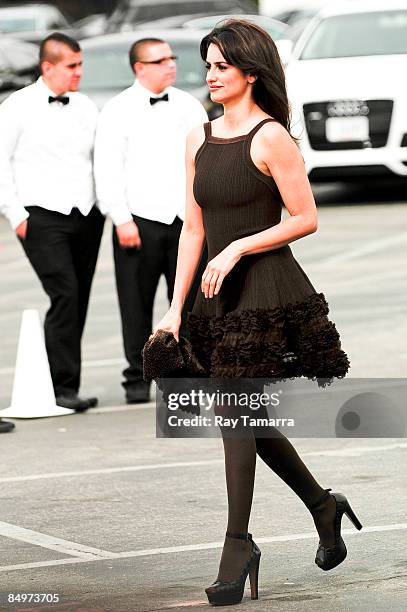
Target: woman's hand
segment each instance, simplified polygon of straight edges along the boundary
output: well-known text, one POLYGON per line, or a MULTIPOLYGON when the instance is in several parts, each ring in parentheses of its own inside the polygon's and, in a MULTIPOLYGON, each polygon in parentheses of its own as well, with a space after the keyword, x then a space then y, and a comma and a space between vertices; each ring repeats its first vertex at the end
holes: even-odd
POLYGON ((237 243, 235 242, 229 245, 214 258, 208 262, 207 266, 203 274, 201 284, 201 289, 205 296, 205 298, 211 298, 218 294, 224 279, 240 259, 241 255, 237 243))
POLYGON ((181 314, 177 311, 170 308, 166 314, 161 320, 154 328, 152 335, 150 337, 154 336, 157 331, 162 330, 167 331, 173 334, 177 341, 179 341, 179 330, 181 323, 181 314))

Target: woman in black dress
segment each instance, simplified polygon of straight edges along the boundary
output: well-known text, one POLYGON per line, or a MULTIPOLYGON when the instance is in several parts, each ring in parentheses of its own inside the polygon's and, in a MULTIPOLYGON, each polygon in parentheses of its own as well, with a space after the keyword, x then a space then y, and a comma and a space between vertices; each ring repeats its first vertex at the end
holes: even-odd
MULTIPOLYGON (((207 68, 207 80, 212 100, 224 105, 224 116, 190 132, 186 156, 188 182, 186 216, 180 240, 174 295, 170 309, 155 328, 171 332, 178 338, 182 308, 199 262, 205 239, 208 246, 208 262, 188 325, 191 345, 210 378, 289 378, 301 376, 319 380, 346 376, 349 364, 346 354, 341 350, 338 332, 327 316, 328 306, 322 293, 317 293, 291 253, 289 243, 317 230, 316 207, 299 149, 290 132, 289 110, 283 69, 274 42, 264 30, 245 20, 228 20, 218 26, 201 41, 201 54, 207 68), (282 204, 289 211, 289 218, 281 220, 282 204)), ((247 574, 250 578, 252 598, 257 598, 257 581, 260 552, 248 531, 255 471, 256 454, 290 486, 311 512, 320 539, 315 561, 325 571, 337 566, 346 556, 346 548, 340 533, 342 515, 346 513, 358 529, 362 528, 344 495, 321 488, 286 437, 277 431, 270 437, 259 437, 255 430, 243 437, 223 436, 228 502, 228 525, 217 579, 206 591, 210 603, 222 605, 238 603, 242 598, 247 574)))

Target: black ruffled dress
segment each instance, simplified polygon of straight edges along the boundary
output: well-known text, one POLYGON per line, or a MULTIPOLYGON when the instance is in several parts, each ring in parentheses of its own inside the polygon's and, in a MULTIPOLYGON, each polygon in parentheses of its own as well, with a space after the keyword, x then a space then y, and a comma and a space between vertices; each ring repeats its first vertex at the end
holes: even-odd
MULTIPOLYGON (((281 379, 303 376, 313 379, 329 379, 346 376, 349 366, 348 358, 341 348, 339 336, 334 324, 328 318, 328 305, 323 294, 317 292, 293 256, 289 245, 263 253, 244 256, 226 277, 218 295, 207 300, 199 290, 193 309, 188 318, 189 337, 196 356, 210 378, 272 378, 281 379)), ((279 223, 281 218, 282 200, 274 179, 261 172, 255 165, 250 155, 250 147, 253 136, 269 119, 264 119, 246 135, 227 139, 212 136, 210 123, 205 124, 205 140, 196 155, 196 172, 194 184, 194 195, 203 212, 209 259, 214 257, 234 240, 260 232, 279 223)))

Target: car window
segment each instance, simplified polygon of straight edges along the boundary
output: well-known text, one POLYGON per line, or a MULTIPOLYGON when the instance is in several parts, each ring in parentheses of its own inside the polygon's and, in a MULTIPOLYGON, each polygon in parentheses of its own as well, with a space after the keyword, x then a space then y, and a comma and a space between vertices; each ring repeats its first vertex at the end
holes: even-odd
POLYGON ((205 85, 206 73, 203 62, 200 56, 198 41, 197 43, 182 41, 170 43, 174 53, 178 56, 177 69, 177 78, 176 85, 182 89, 193 89, 205 85))
POLYGON ((34 18, 23 17, 19 18, 18 17, 14 18, 0 18, 0 32, 18 32, 35 31, 37 26, 36 19, 34 18))
POLYGON ((237 1, 231 5, 230 0, 200 0, 190 1, 186 0, 183 2, 168 2, 164 3, 158 2, 152 2, 139 5, 131 6, 125 9, 119 8, 114 11, 111 18, 113 22, 121 24, 140 23, 178 15, 218 13, 223 10, 229 12, 233 11, 238 12, 245 11, 247 7, 245 2, 241 3, 237 1))
POLYGON ((180 2, 161 4, 155 4, 140 6, 137 12, 137 19, 140 21, 146 21, 156 19, 161 17, 196 13, 204 13, 215 9, 219 10, 220 6, 220 2, 209 2, 205 0, 200 1, 188 2, 180 2))
MULTIPOLYGON (((85 90, 90 89, 122 89, 132 84, 134 77, 129 64, 128 55, 130 43, 106 46, 102 48, 84 49, 84 72, 80 86, 85 90)), ((178 56, 177 69, 177 80, 176 85, 182 89, 192 89, 202 86, 205 82, 205 73, 203 63, 200 57, 198 45, 187 41, 170 41, 169 41, 174 53, 178 56)))
POLYGON ((64 16, 58 10, 54 9, 54 10, 47 11, 46 15, 44 12, 44 29, 51 29, 64 28, 68 27, 68 23, 64 16))
MULTIPOLYGON (((6 56, 4 54, 2 50, 0 48, 0 73, 8 71, 10 66, 6 56)), ((1 78, 0 80, 1 82, 1 78)))
POLYGON ((23 70, 34 66, 39 61, 38 54, 38 47, 34 45, 13 40, 14 41, 8 41, 8 44, 4 46, 4 52, 8 59, 9 65, 16 70, 23 70))
MULTIPOLYGON (((272 38, 276 40, 280 38, 285 37, 285 33, 289 30, 288 26, 275 20, 270 19, 262 16, 252 15, 237 14, 236 18, 246 19, 257 24, 268 32, 272 38)), ((187 28, 211 31, 218 23, 231 17, 228 13, 222 15, 208 16, 191 19, 184 23, 183 27, 187 28)))
POLYGON ((343 57, 396 54, 407 54, 407 11, 399 10, 383 11, 327 17, 317 26, 303 50, 300 59, 304 60, 343 57))
POLYGON ((129 63, 128 57, 129 43, 118 45, 111 45, 83 50, 83 75, 81 81, 81 87, 85 89, 100 89, 104 88, 109 89, 124 88, 130 85, 134 79, 129 63))

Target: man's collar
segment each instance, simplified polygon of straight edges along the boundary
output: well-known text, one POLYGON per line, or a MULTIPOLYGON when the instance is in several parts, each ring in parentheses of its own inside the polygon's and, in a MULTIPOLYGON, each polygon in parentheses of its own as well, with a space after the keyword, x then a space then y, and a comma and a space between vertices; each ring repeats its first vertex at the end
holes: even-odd
MULTIPOLYGON (((37 80, 36 84, 44 93, 44 95, 49 96, 55 97, 58 95, 57 94, 48 87, 44 80, 42 76, 40 76, 37 80)), ((59 94, 59 95, 63 95, 69 97, 70 93, 71 92, 65 92, 67 93, 59 94)))
POLYGON ((171 90, 171 87, 167 87, 158 94, 154 92, 153 92, 142 85, 141 84, 138 79, 135 79, 133 86, 134 87, 145 97, 146 101, 149 101, 150 97, 160 97, 166 94, 169 94, 171 90))

